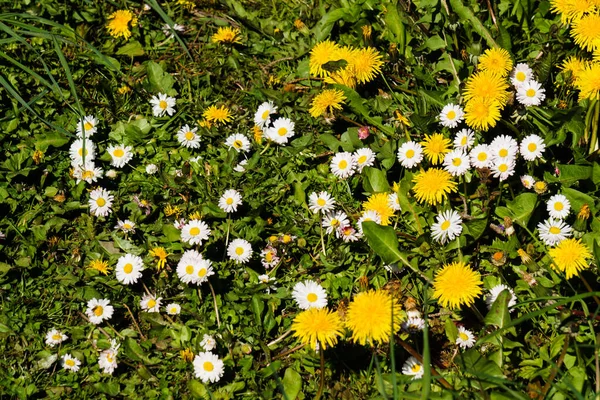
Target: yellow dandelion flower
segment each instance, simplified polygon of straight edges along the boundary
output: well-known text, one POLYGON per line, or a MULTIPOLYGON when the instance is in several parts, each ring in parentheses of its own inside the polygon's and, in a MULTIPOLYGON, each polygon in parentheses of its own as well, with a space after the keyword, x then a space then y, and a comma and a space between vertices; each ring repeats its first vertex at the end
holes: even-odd
POLYGON ((575 56, 570 56, 562 63, 560 67, 562 71, 569 72, 575 81, 577 80, 581 73, 585 68, 588 62, 575 56))
POLYGON ((194 354, 190 347, 180 351, 180 355, 182 360, 185 362, 192 362, 194 358, 194 354))
POLYGON ((259 144, 262 143, 263 132, 262 128, 257 125, 254 125, 253 130, 253 137, 255 141, 259 144))
POLYGON ((338 337, 342 335, 342 324, 340 318, 337 313, 332 312, 324 308, 319 309, 315 308, 311 308, 298 314, 294 320, 291 328, 294 333, 293 335, 299 339, 304 344, 308 344, 314 349, 316 349, 317 342, 323 350, 328 346, 332 347, 337 343, 338 337))
POLYGON ((107 24, 107 28, 111 36, 117 38, 122 37, 126 40, 131 36, 131 32, 129 28, 129 23, 133 27, 137 22, 137 18, 133 14, 133 13, 127 10, 118 10, 109 16, 108 19, 110 20, 107 24))
POLYGON ((594 0, 570 0, 569 8, 567 12, 567 16, 569 20, 576 21, 580 19, 585 15, 589 13, 593 13, 596 9, 596 5, 594 0))
POLYGON ((201 219, 201 215, 197 210, 196 212, 189 214, 188 218, 191 220, 199 220, 201 219))
POLYGON ((600 99, 600 63, 589 63, 580 73, 578 78, 575 82, 576 87, 580 90, 579 96, 579 100, 587 99, 594 100, 600 99))
POLYGON ((356 79, 352 71, 347 68, 343 69, 332 73, 324 79, 325 82, 331 84, 338 84, 346 86, 350 88, 356 88, 356 79))
POLYGON ((220 27, 215 34, 212 35, 211 39, 213 43, 241 43, 241 39, 239 36, 241 33, 240 29, 236 28, 226 27, 220 27))
POLYGON ((473 301, 483 293, 481 287, 483 284, 479 273, 472 270, 469 266, 462 262, 456 262, 446 265, 437 273, 434 283, 434 292, 433 297, 438 299, 439 304, 447 308, 457 309, 463 304, 469 306, 475 302, 473 301))
POLYGON ((203 128, 208 129, 210 129, 212 127, 212 123, 209 121, 205 119, 203 120, 198 121, 198 125, 203 128))
POLYGON ((489 71, 480 71, 470 76, 466 84, 463 96, 468 101, 477 98, 490 100, 492 102, 496 101, 503 105, 505 104, 509 96, 507 80, 499 74, 489 71))
POLYGON ((483 71, 488 71, 497 74, 501 76, 507 76, 512 69, 513 65, 513 62, 507 50, 500 48, 493 48, 491 49, 487 49, 484 53, 479 59, 478 68, 483 71))
POLYGON ((537 194, 543 194, 547 191, 548 187, 547 183, 544 181, 536 181, 533 186, 534 190, 537 194))
POLYGON ((89 268, 95 269, 104 275, 108 275, 111 269, 108 265, 108 262, 101 259, 95 259, 97 260, 92 260, 89 264, 89 268))
POLYGON ((390 221, 389 218, 394 216, 394 210, 390 207, 389 202, 389 195, 386 193, 377 193, 370 196, 367 201, 363 203, 363 209, 366 211, 374 211, 378 213, 381 218, 381 225, 389 225, 390 221))
POLYGON ((363 36, 366 39, 370 39, 372 34, 372 27, 369 25, 363 25, 361 28, 363 36))
POLYGON ((589 268, 589 261, 587 261, 593 257, 588 247, 578 239, 569 238, 563 240, 555 247, 549 250, 549 254, 553 261, 551 268, 566 273, 566 279, 569 279, 573 276, 578 274, 581 270, 589 268))
POLYGON ((155 247, 149 251, 150 256, 158 258, 157 263, 157 269, 160 270, 165 266, 167 259, 168 254, 164 248, 165 247, 155 247))
POLYGON ((330 72, 321 67, 331 61, 335 61, 339 59, 334 58, 337 51, 340 47, 334 42, 327 40, 317 44, 311 51, 309 60, 310 74, 314 76, 321 77, 329 76, 330 72))
POLYGON ((452 175, 448 172, 439 168, 431 168, 425 171, 422 170, 412 179, 415 184, 412 190, 415 194, 416 198, 419 202, 425 202, 431 205, 434 205, 442 202, 442 200, 446 198, 447 194, 456 191, 457 187, 457 183, 452 180, 452 175))
POLYGON ((300 19, 296 19, 294 22, 294 27, 295 25, 296 29, 300 30, 306 27, 306 26, 302 20, 300 19))
POLYGON ((600 48, 600 14, 589 14, 573 22, 573 26, 570 32, 571 36, 573 37, 576 44, 581 48, 588 51, 593 51, 600 48))
POLYGON ((309 112, 312 116, 316 118, 328 112, 333 112, 333 109, 341 110, 343 105, 346 98, 341 90, 333 89, 324 90, 313 99, 309 112))
POLYGON ((173 206, 169 204, 167 204, 164 208, 164 212, 165 216, 169 217, 173 215, 174 215, 178 216, 181 212, 181 210, 179 206, 173 206))
POLYGON ((531 256, 523 249, 522 250, 521 248, 517 250, 517 252, 520 257, 523 264, 528 265, 532 260, 531 256))
POLYGON ((371 290, 357 294, 349 305, 346 315, 346 325, 352 332, 352 340, 363 345, 369 343, 374 345, 374 342, 385 343, 389 342, 391 335, 399 330, 403 315, 400 306, 390 293, 384 290, 371 290))
POLYGON ((501 104, 497 101, 493 101, 483 98, 476 98, 467 102, 465 106, 465 121, 468 126, 475 129, 486 131, 491 127, 495 126, 500 117, 501 104))
POLYGON ((565 24, 569 21, 569 15, 571 8, 571 4, 572 0, 551 0, 551 10, 553 13, 560 14, 561 18, 561 22, 565 24))
POLYGON ((396 110, 394 114, 395 114, 395 119, 400 123, 410 128, 411 124, 407 117, 402 114, 399 110, 396 110))
POLYGON ((585 220, 589 219, 589 218, 591 214, 590 209, 588 204, 584 204, 580 209, 577 216, 578 219, 585 220))
POLYGON ((35 164, 37 165, 43 160, 44 156, 44 152, 43 152, 40 150, 35 150, 32 155, 32 158, 35 164))
POLYGON ((123 85, 118 89, 118 93, 122 95, 124 95, 132 91, 132 90, 129 86, 125 85, 123 85))
POLYGON ((204 119, 211 123, 222 123, 224 124, 231 121, 232 117, 228 108, 224 106, 218 108, 213 105, 204 111, 203 115, 204 119))
POLYGON ((451 148, 451 143, 450 139, 446 138, 441 134, 437 134, 430 135, 425 134, 425 140, 419 143, 423 146, 423 151, 428 160, 433 164, 437 164, 443 161, 444 157, 446 153, 450 152, 451 148))
POLYGON ((369 48, 356 50, 351 58, 347 59, 348 63, 348 67, 354 75, 358 83, 364 83, 369 82, 374 79, 376 74, 380 73, 383 63, 381 54, 375 48, 367 47, 369 48))

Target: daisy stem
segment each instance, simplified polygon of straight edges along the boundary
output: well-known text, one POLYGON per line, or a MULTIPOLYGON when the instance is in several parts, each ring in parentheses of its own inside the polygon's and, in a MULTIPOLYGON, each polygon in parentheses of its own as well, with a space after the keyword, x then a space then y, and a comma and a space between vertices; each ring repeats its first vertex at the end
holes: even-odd
POLYGON ((213 296, 213 302, 214 304, 216 317, 218 328, 220 328, 220 320, 218 307, 216 299, 216 296, 212 285, 209 280, 207 283, 208 283, 210 289, 213 296))
POLYGON ((324 240, 323 227, 323 222, 322 215, 320 215, 320 222, 319 220, 321 242, 323 255, 326 255, 326 248, 324 240))
MULTIPOLYGON (((107 324, 115 333, 120 339, 124 339, 124 335, 123 337, 111 324, 107 322, 107 324)), ((145 340, 145 338, 142 334, 142 339, 145 340)), ((137 323, 136 324, 137 326, 137 323)), ((141 332, 140 333, 141 335, 141 332)))
POLYGON ((271 142, 269 141, 268 141, 266 146, 265 147, 261 152, 260 155, 264 154, 270 146, 271 142))
MULTIPOLYGON (((123 305, 127 310, 135 326, 139 333, 141 338, 144 340, 147 340, 141 331, 139 326, 133 314, 127 304, 123 303, 123 305)), ((114 331, 114 328, 113 329, 114 331)))
POLYGON ((315 400, 319 400, 323 392, 324 387, 325 373, 324 351, 324 349, 323 348, 319 348, 320 360, 320 380, 319 387, 315 400))
POLYGON ((284 339, 292 333, 292 330, 290 329, 274 340, 267 344, 267 347, 269 347, 279 342, 284 339))

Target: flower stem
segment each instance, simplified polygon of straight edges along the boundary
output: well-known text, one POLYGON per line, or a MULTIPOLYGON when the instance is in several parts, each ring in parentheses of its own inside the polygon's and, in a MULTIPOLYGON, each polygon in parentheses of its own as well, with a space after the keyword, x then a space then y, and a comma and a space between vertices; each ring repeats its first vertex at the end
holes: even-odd
POLYGON ((323 224, 322 215, 320 215, 319 225, 320 227, 320 234, 322 249, 323 255, 326 255, 326 248, 324 240, 323 228, 323 224))
POLYGON ((211 281, 207 281, 208 284, 210 289, 213 296, 213 300, 215 311, 218 328, 220 328, 220 320, 218 307, 216 299, 216 297, 212 284, 209 282, 211 281))
POLYGON ((598 126, 600 122, 600 102, 596 101, 595 106, 595 111, 594 115, 592 119, 592 134, 591 139, 589 145, 589 149, 588 153, 590 155, 596 151, 596 143, 598 139, 598 126))
POLYGON ((324 387, 325 373, 324 353, 324 349, 321 347, 319 348, 320 360, 320 382, 319 387, 315 400, 319 400, 323 392, 324 387))

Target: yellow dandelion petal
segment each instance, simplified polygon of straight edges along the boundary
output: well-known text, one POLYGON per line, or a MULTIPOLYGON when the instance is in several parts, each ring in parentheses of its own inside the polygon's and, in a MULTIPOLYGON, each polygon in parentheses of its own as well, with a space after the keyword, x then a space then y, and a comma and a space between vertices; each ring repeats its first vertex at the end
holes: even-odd
POLYGON ((356 88, 356 79, 352 71, 348 68, 344 68, 344 69, 331 73, 329 76, 325 77, 324 82, 331 84, 340 84, 346 86, 350 88, 356 88))
POLYGON ((133 27, 137 22, 137 18, 133 14, 133 13, 127 10, 118 10, 109 16, 108 19, 110 20, 107 24, 107 28, 110 35, 116 38, 121 37, 127 40, 131 36, 131 32, 129 28, 129 23, 133 27))
POLYGON ((509 86, 506 78, 496 73, 489 71, 479 71, 471 76, 466 83, 463 95, 467 101, 475 98, 486 99, 490 101, 496 101, 503 105, 505 104, 509 97, 509 93, 507 90, 509 86))
POLYGON ((224 106, 218 108, 215 106, 211 106, 203 112, 203 118, 210 123, 222 123, 224 124, 231 121, 232 117, 228 108, 224 106))
POLYGON ((512 69, 513 65, 513 62, 510 55, 507 50, 500 48, 494 48, 490 49, 487 49, 484 53, 479 59, 478 68, 483 71, 487 71, 498 74, 501 76, 507 76, 512 69))
POLYGON ((158 258, 157 265, 157 269, 160 270, 165 266, 168 255, 168 254, 164 248, 165 247, 155 247, 149 251, 149 254, 153 257, 154 257, 158 258))
POLYGON ((571 74, 574 80, 577 80, 581 73, 587 65, 587 61, 574 56, 570 56, 562 63, 560 67, 562 71, 567 72, 571 74))
POLYGON ((436 134, 430 135, 425 134, 425 140, 419 143, 423 146, 423 152, 429 161, 433 164, 437 164, 443 161, 444 157, 446 153, 450 152, 452 143, 450 139, 446 138, 441 134, 436 134))
POLYGON ((323 65, 331 61, 336 61, 335 55, 337 50, 341 47, 332 41, 327 40, 317 44, 310 52, 309 66, 311 75, 319 77, 324 77, 329 75, 329 71, 322 69, 323 65))
POLYGON ((348 67, 354 75, 358 83, 364 83, 369 82, 375 78, 376 74, 380 74, 383 63, 381 54, 375 48, 367 47, 369 48, 356 50, 347 61, 349 62, 348 67))
POLYGON ((462 305, 469 306, 474 303, 474 300, 482 294, 482 281, 479 273, 472 270, 469 266, 462 262, 455 262, 446 265, 437 273, 434 283, 434 292, 433 297, 438 299, 439 304, 447 308, 457 309, 462 305))
POLYGON ((240 29, 236 28, 226 27, 220 27, 215 34, 212 35, 211 39, 213 43, 241 43, 241 39, 239 36, 241 33, 240 29))
POLYGON ((394 210, 390 207, 389 202, 389 195, 386 193, 377 193, 372 195, 371 195, 365 203, 363 203, 363 209, 366 211, 374 211, 378 213, 381 218, 381 225, 389 225, 390 221, 389 219, 394 216, 394 210))
POLYGON ((311 308, 298 314, 294 320, 291 328, 294 333, 293 335, 299 339, 301 343, 310 345, 315 350, 317 342, 324 350, 327 346, 331 347, 335 345, 342 334, 342 323, 337 313, 331 312, 325 308, 318 309, 316 308, 311 308))
POLYGON ((600 99, 600 63, 589 63, 579 74, 575 82, 576 87, 580 90, 579 96, 579 100, 587 99, 594 100, 600 99))
POLYGON ((476 98, 467 102, 465 106, 465 121, 468 126, 475 129, 486 131, 491 127, 495 126, 500 117, 501 104, 498 102, 480 98, 476 98))
POLYGON ((108 266, 108 262, 101 259, 95 259, 97 260, 92 260, 89 265, 89 268, 95 269, 96 270, 105 275, 106 275, 110 272, 111 268, 108 266))
POLYGON ((589 14, 573 22, 573 26, 570 32, 571 36, 573 37, 576 44, 581 48, 588 51, 593 51, 600 48, 600 14, 589 14))
POLYGON ((385 343, 389 342, 391 335, 399 330, 403 316, 400 306, 390 293, 384 290, 371 290, 357 294, 349 305, 346 316, 346 325, 352 332, 352 340, 364 345, 368 343, 374 344, 374 342, 385 343))
POLYGON ((333 112, 333 109, 341 110, 343 105, 346 98, 341 90, 333 89, 328 89, 323 91, 314 98, 309 111, 312 116, 316 118, 322 115, 328 111, 333 112))
POLYGON ((560 14, 561 18, 561 22, 565 24, 569 21, 569 13, 571 9, 571 4, 572 0, 551 0, 551 10, 553 13, 560 14))
POLYGON ((456 191, 457 187, 457 183, 452 180, 452 175, 448 172, 439 168, 431 168, 425 171, 422 170, 412 179, 415 184, 412 190, 415 194, 416 199, 420 202, 425 202, 431 205, 434 205, 442 202, 442 200, 446 198, 448 193, 456 191))
POLYGON ((552 268, 558 271, 564 272, 566 275, 566 279, 570 279, 573 275, 578 275, 579 271, 589 268, 589 262, 588 260, 592 258, 592 254, 587 246, 581 242, 581 239, 576 239, 570 238, 562 241, 555 247, 549 250, 549 256, 553 259, 552 268))

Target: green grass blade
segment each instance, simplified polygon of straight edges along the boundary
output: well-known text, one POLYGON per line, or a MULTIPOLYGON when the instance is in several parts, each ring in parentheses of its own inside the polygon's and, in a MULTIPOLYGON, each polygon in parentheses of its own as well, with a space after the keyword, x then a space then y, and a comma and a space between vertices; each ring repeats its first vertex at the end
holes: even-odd
MULTIPOLYGON (((156 0, 149 0, 148 3, 160 16, 171 28, 175 23, 164 11, 160 6, 156 0)), ((174 29, 172 32, 179 43, 192 62, 193 58, 189 52, 185 43, 177 33, 174 29)))

